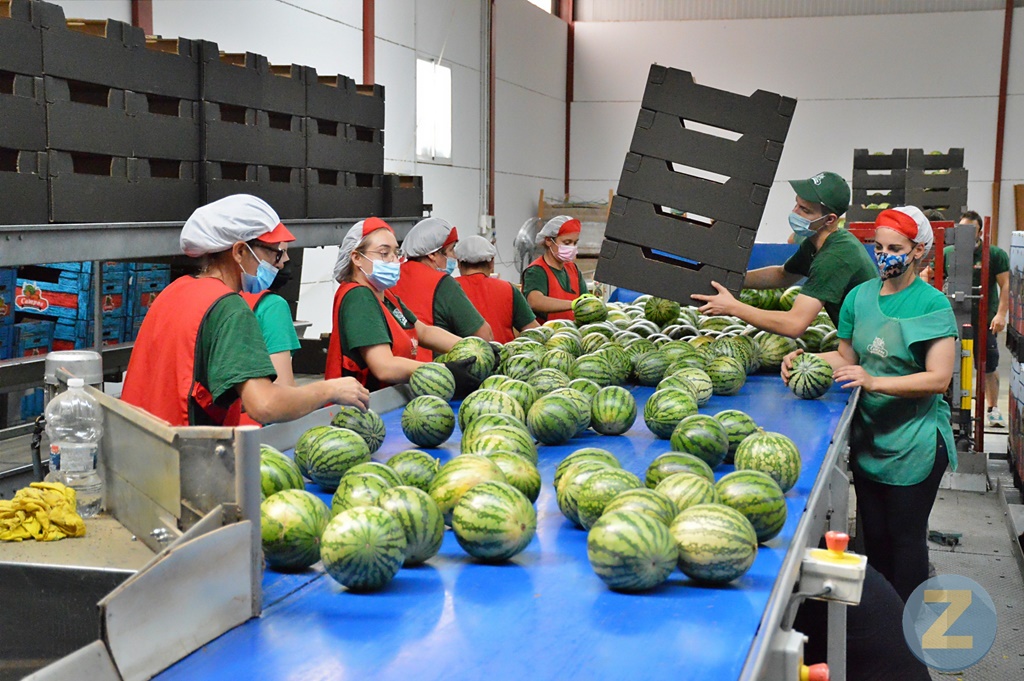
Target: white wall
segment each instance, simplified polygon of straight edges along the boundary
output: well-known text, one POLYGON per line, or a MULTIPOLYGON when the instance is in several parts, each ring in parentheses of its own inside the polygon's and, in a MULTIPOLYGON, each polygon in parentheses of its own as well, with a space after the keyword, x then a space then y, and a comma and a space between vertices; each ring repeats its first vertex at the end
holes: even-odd
POLYGON ((131 23, 131 7, 130 0, 46 0, 50 2, 63 7, 66 18, 105 19, 113 19, 127 23, 131 23))
MULTIPOLYGON (((788 236, 786 217, 794 197, 786 181, 827 169, 852 176, 852 149, 888 150, 899 146, 932 150, 964 146, 971 208, 990 214, 1003 12, 981 11, 929 14, 714 21, 628 22, 576 23, 575 95, 572 108, 571 193, 582 198, 600 199, 616 186, 635 122, 650 65, 654 62, 692 72, 698 83, 743 94, 762 89, 799 99, 776 179, 758 235, 758 241, 779 242, 788 236)), ((1014 228, 1012 184, 1024 182, 1024 68, 1024 22, 1019 11, 1013 37, 1001 209, 1000 243, 1005 247, 1014 228)))

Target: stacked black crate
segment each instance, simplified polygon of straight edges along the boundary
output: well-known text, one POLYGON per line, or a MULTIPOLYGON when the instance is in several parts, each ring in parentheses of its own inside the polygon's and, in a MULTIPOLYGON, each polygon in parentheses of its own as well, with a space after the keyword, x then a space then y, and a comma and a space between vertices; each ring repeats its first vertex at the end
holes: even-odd
POLYGON ((876 152, 872 153, 865 149, 854 149, 854 157, 851 205, 846 215, 847 222, 873 222, 881 210, 906 204, 905 190, 907 174, 907 149, 894 149, 889 153, 876 152))
POLYGON ((384 87, 379 85, 359 86, 350 78, 341 75, 321 76, 312 68, 306 68, 307 138, 307 192, 309 218, 360 218, 385 215, 383 175, 384 157, 384 87))
POLYGON ((689 304, 691 293, 714 293, 711 282, 716 281, 737 294, 741 288, 751 251, 796 105, 793 99, 762 91, 744 96, 696 84, 689 72, 653 65, 650 72, 634 135, 611 208, 595 276, 599 281, 645 292, 689 304))
POLYGON ((395 174, 386 174, 384 178, 384 215, 391 217, 421 217, 425 209, 423 194, 423 178, 419 176, 411 176, 395 174))
POLYGON ((26 0, 6 0, 0 3, 0 198, 0 224, 39 224, 48 222, 46 127, 42 51, 42 34, 34 4, 26 0))
POLYGON ((926 153, 921 149, 909 149, 906 177, 906 203, 927 210, 932 209, 941 211, 948 220, 956 221, 967 207, 968 182, 968 173, 964 165, 964 150, 960 148, 953 148, 945 152, 936 152, 926 153))
POLYGON ((266 57, 252 53, 238 54, 221 53, 215 43, 201 41, 201 78, 203 117, 202 141, 205 201, 212 201, 231 194, 248 193, 264 198, 283 218, 303 218, 307 216, 305 188, 306 148, 305 125, 306 121, 305 68, 298 66, 271 67, 266 57))

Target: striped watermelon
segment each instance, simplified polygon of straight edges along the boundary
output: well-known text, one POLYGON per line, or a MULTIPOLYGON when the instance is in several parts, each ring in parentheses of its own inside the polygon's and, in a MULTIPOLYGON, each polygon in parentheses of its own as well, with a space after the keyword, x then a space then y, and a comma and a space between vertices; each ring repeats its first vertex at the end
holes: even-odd
POLYGON ((268 445, 261 445, 260 455, 261 492, 267 497, 285 489, 304 489, 305 485, 302 474, 297 464, 290 458, 286 456, 276 449, 268 445))
POLYGON ((679 549, 679 566, 683 573, 695 581, 713 584, 725 584, 738 578, 747 572, 755 560, 757 549, 756 533, 748 520, 738 511, 722 504, 701 504, 683 511, 676 517, 669 529, 679 549))
POLYGON ((652 298, 647 300, 644 306, 644 314, 645 318, 660 327, 673 322, 680 316, 680 303, 660 298, 652 298))
POLYGON ((465 493, 454 509, 452 517, 452 527, 459 545, 473 557, 486 562, 501 562, 511 558, 524 550, 532 540, 536 531, 536 511, 526 496, 512 485, 502 482, 487 482, 476 486, 465 493))
POLYGON ((826 327, 821 327, 812 325, 801 335, 799 340, 803 341, 805 349, 810 352, 820 352, 822 338, 833 329, 826 327))
POLYGON ((672 375, 683 369, 696 369, 705 371, 707 362, 705 356, 695 349, 693 354, 681 357, 671 364, 666 373, 668 375, 672 375))
POLYGON ((465 398, 459 408, 458 417, 459 428, 465 430, 473 419, 486 414, 508 414, 520 420, 525 418, 524 412, 519 403, 509 395, 495 390, 477 390, 465 398))
POLYGON ((379 476, 387 482, 392 487, 406 484, 401 476, 393 469, 388 465, 374 461, 358 464, 347 471, 343 477, 356 474, 367 473, 379 476))
POLYGON ((403 531, 406 543, 403 565, 407 567, 421 564, 438 553, 442 543, 445 526, 440 509, 434 500, 423 490, 409 486, 398 486, 385 491, 377 498, 377 505, 397 520, 403 531))
POLYGON ((657 350, 654 342, 646 338, 637 338, 629 341, 623 349, 625 353, 631 361, 631 365, 635 366, 636 359, 641 356, 649 352, 653 352, 657 350))
POLYGON ((732 357, 724 356, 718 356, 708 363, 706 372, 711 379, 714 395, 731 396, 737 394, 745 383, 747 374, 745 364, 732 357))
POLYGON ((714 474, 710 466, 702 460, 694 455, 680 452, 666 452, 656 457, 649 465, 645 474, 645 483, 647 488, 655 488, 666 478, 676 473, 686 472, 702 476, 714 483, 714 474))
POLYGON ((462 431, 462 439, 463 443, 474 438, 479 434, 498 426, 508 426, 512 428, 520 430, 524 433, 529 436, 529 432, 524 422, 507 414, 486 414, 474 418, 470 424, 462 431))
POLYGON ((503 344, 496 341, 490 341, 490 345, 495 354, 496 358, 495 365, 492 371, 496 371, 498 366, 510 355, 510 349, 503 344))
POLYGON ((638 477, 628 471, 621 469, 610 469, 604 471, 600 471, 591 476, 581 485, 577 498, 577 509, 580 523, 584 529, 588 529, 594 524, 604 511, 605 506, 621 492, 631 489, 636 489, 644 487, 638 477))
POLYGON ((419 450, 406 450, 391 457, 388 461, 388 465, 401 476, 404 485, 412 486, 427 492, 431 482, 439 470, 439 460, 427 453, 419 450))
POLYGON ((699 414, 694 414, 683 419, 674 430, 670 438, 671 447, 673 451, 688 453, 696 456, 701 459, 713 469, 723 462, 728 452, 729 446, 728 433, 718 420, 710 416, 699 414))
POLYGON ((582 354, 582 343, 578 331, 574 330, 560 331, 552 336, 544 345, 548 351, 558 350, 566 352, 573 358, 582 354))
POLYGON ((655 489, 669 497, 676 505, 680 512, 694 505, 709 503, 718 503, 719 499, 713 482, 703 476, 691 473, 682 472, 670 475, 659 483, 655 489))
POLYGON ((742 335, 734 335, 726 338, 729 348, 725 353, 739 360, 742 358, 745 370, 748 375, 757 372, 760 368, 760 347, 752 336, 742 335))
POLYGON ((689 393, 696 401, 698 397, 698 388, 691 380, 683 376, 672 375, 668 375, 657 384, 656 390, 670 389, 679 389, 689 393))
POLYGON ((705 406, 710 400, 713 394, 714 388, 713 383, 709 375, 703 369, 690 367, 686 367, 674 370, 671 376, 682 378, 688 380, 696 393, 695 398, 698 406, 705 406))
POLYGON ((749 435, 757 431, 758 426, 748 414, 739 410, 731 409, 715 413, 715 418, 722 424, 726 431, 729 441, 729 450, 725 459, 725 463, 732 463, 736 450, 741 442, 749 435))
POLYGON ((698 320, 698 328, 702 333, 711 332, 717 332, 721 333, 726 328, 735 323, 735 318, 722 315, 717 316, 705 316, 698 320))
POLYGON ((575 404, 578 410, 579 417, 577 421, 577 430, 575 436, 583 434, 590 426, 590 417, 592 400, 585 394, 579 391, 567 387, 552 391, 549 395, 559 395, 570 398, 575 404))
POLYGON ((798 349, 796 341, 787 337, 766 332, 755 337, 760 349, 760 370, 776 371, 780 369, 783 358, 788 354, 798 349))
POLYGON ((555 369, 545 369, 541 368, 526 380, 539 394, 544 395, 556 389, 567 387, 570 380, 569 376, 555 369))
POLYGON ((271 495, 261 504, 261 536, 264 555, 270 568, 280 571, 303 570, 320 560, 320 536, 332 516, 326 504, 313 494, 303 490, 287 489, 271 495))
POLYGON ((659 349, 669 362, 669 366, 686 357, 694 355, 696 351, 686 340, 673 340, 662 345, 659 349))
POLYGON ((563 459, 556 468, 554 476, 554 486, 557 488, 561 478, 569 468, 573 464, 584 460, 601 462, 615 468, 621 468, 621 465, 617 457, 609 451, 604 449, 593 447, 585 447, 577 450, 563 459))
POLYGON ((431 395, 436 396, 446 401, 450 401, 453 397, 455 392, 455 379, 450 370, 442 364, 426 363, 414 370, 409 379, 409 388, 414 396, 420 396, 431 395))
POLYGON ((333 430, 333 426, 325 425, 321 426, 315 426, 309 429, 302 434, 297 441, 294 448, 294 461, 304 477, 309 477, 308 468, 308 454, 317 438, 333 430))
POLYGON ((466 454, 455 457, 443 465, 431 483, 428 492, 441 509, 446 523, 450 524, 452 510, 465 493, 475 485, 490 481, 507 482, 501 470, 495 463, 480 455, 466 454))
POLYGON ((555 330, 548 326, 540 326, 522 332, 517 340, 531 340, 543 344, 550 336, 554 334, 555 330))
POLYGON ((583 378, 590 380, 602 387, 617 383, 618 372, 609 359, 600 353, 583 355, 576 359, 568 375, 573 379, 583 378))
POLYGON ((574 355, 567 351, 562 349, 552 349, 545 353, 541 361, 541 367, 548 369, 555 369, 564 374, 568 375, 576 359, 574 355))
MULTIPOLYGON (((609 344, 593 354, 603 357, 608 360, 612 369, 611 384, 616 384, 621 385, 627 382, 632 371, 632 362, 630 358, 623 348, 614 344, 609 344)), ((600 385, 602 384, 597 376, 582 376, 590 378, 600 385)))
POLYGON ((588 396, 592 401, 602 387, 595 382, 596 381, 584 378, 577 378, 571 380, 567 387, 581 392, 588 396))
POLYGON ((794 394, 801 399, 816 399, 824 395, 829 389, 833 382, 831 365, 819 356, 807 353, 802 353, 794 358, 791 363, 788 385, 794 394))
POLYGON ((784 526, 787 518, 787 508, 785 498, 781 489, 772 477, 759 471, 745 470, 731 473, 722 477, 715 485, 722 503, 731 507, 742 513, 751 523, 754 529, 759 543, 766 542, 778 535, 784 526))
POLYGON ((580 460, 571 464, 563 473, 556 488, 556 500, 560 510, 564 516, 577 526, 581 525, 578 510, 578 496, 583 484, 593 475, 599 472, 609 470, 622 470, 616 467, 614 468, 604 461, 592 460, 580 460))
POLYGON ((392 487, 384 478, 377 475, 368 473, 348 474, 342 477, 332 498, 331 511, 333 516, 347 509, 362 506, 375 506, 381 493, 392 487))
POLYGON ((531 354, 513 354, 499 367, 499 371, 510 378, 518 380, 526 381, 541 368, 539 359, 531 354))
POLYGON ((642 512, 658 519, 667 527, 678 513, 678 509, 673 501, 666 495, 653 489, 643 488, 625 490, 619 494, 610 502, 606 505, 602 516, 618 511, 628 510, 642 512))
POLYGON ((506 478, 507 482, 520 491, 533 503, 537 500, 541 487, 541 479, 539 471, 534 463, 517 453, 499 450, 480 452, 496 464, 502 471, 506 478))
POLYGON ((469 366, 466 371, 479 385, 496 367, 496 354, 488 342, 473 335, 459 340, 447 354, 447 362, 453 362, 472 357, 477 360, 469 366))
POLYGON ((607 318, 608 310, 604 302, 599 298, 590 294, 583 294, 572 302, 572 310, 576 324, 581 325, 603 321, 607 318))
POLYGON ((477 387, 482 390, 485 389, 502 391, 504 386, 511 380, 509 377, 499 374, 493 374, 487 378, 477 387))
POLYGON ((518 402, 524 414, 527 412, 539 395, 535 388, 524 381, 508 378, 504 383, 500 390, 511 397, 518 402))
POLYGON ((389 513, 378 507, 357 507, 339 513, 328 524, 321 538, 321 556, 325 570, 331 577, 350 590, 357 591, 377 590, 387 585, 397 573, 403 563, 407 546, 404 532, 400 523, 389 513))
POLYGON ((778 301, 778 307, 780 310, 787 311, 791 310, 795 301, 801 290, 801 286, 793 286, 784 290, 778 301))
POLYGON ((385 439, 386 433, 385 425, 380 416, 370 409, 364 412, 355 407, 347 406, 337 406, 338 412, 332 419, 331 425, 341 428, 346 428, 357 433, 366 443, 371 455, 379 449, 385 439))
POLYGON ((611 589, 629 592, 649 590, 663 583, 674 569, 678 559, 678 549, 666 525, 655 517, 643 512, 631 510, 621 510, 603 515, 592 527, 587 538, 587 553, 589 562, 597 575, 611 589))
POLYGON ((532 406, 527 415, 526 423, 531 435, 542 444, 551 445, 563 444, 575 436, 582 417, 576 402, 567 396, 561 395, 543 395, 532 406))
POLYGON ((309 478, 325 491, 333 492, 344 473, 357 464, 370 461, 370 453, 365 441, 355 432, 346 428, 332 428, 332 430, 318 437, 311 447, 307 459, 309 478))
POLYGON ((653 387, 659 383, 664 377, 669 364, 667 357, 658 350, 654 350, 643 354, 637 357, 634 366, 634 373, 638 384, 653 387))
POLYGON ((581 343, 583 354, 589 354, 595 352, 605 345, 608 341, 608 337, 601 333, 594 331, 592 331, 583 336, 581 343))
POLYGON ((602 435, 620 435, 627 432, 633 425, 637 416, 637 407, 635 397, 626 389, 619 386, 608 386, 599 390, 592 402, 590 412, 590 426, 598 433, 602 435))
POLYGON ((644 407, 644 420, 649 430, 661 439, 669 439, 672 432, 681 420, 687 416, 697 413, 698 404, 690 394, 682 390, 674 389, 660 390, 651 395, 644 407))
POLYGON ((455 424, 455 415, 450 405, 444 399, 431 395, 424 395, 415 398, 406 405, 401 415, 401 428, 407 439, 417 446, 431 448, 436 447, 448 440, 454 430, 455 424))
POLYGON ((801 470, 801 457, 798 449, 791 439, 779 433, 760 431, 746 437, 738 447, 735 454, 735 470, 759 470, 772 476, 782 489, 785 494, 797 483, 801 470))
POLYGON ((819 347, 819 352, 823 353, 837 351, 839 348, 839 339, 837 330, 833 329, 823 336, 819 347))
POLYGON ((530 434, 522 429, 506 425, 500 425, 479 433, 474 433, 472 437, 464 436, 461 443, 461 451, 465 454, 484 454, 490 451, 508 451, 520 456, 534 465, 538 462, 537 448, 530 434))

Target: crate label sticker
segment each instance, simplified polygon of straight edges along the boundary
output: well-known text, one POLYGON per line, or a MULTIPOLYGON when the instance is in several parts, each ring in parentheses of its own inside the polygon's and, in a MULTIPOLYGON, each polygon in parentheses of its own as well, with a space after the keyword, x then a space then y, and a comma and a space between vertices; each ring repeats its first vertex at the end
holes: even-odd
POLYGON ((27 310, 44 311, 49 308, 50 302, 43 296, 43 292, 35 284, 27 283, 22 286, 17 288, 17 294, 15 300, 16 309, 27 310))

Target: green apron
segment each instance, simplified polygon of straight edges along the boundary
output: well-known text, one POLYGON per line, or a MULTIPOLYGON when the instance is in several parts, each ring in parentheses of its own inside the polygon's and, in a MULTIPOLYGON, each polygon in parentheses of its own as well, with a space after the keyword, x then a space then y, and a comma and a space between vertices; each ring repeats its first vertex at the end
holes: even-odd
MULTIPOLYGON (((952 411, 941 395, 913 398, 894 397, 861 390, 859 406, 850 426, 851 461, 866 478, 890 485, 905 486, 917 484, 926 478, 934 465, 937 430, 946 442, 951 469, 955 470, 957 465, 950 418, 952 411)), ((951 310, 943 310, 912 318, 898 319, 885 316, 878 305, 882 279, 863 284, 855 291, 853 332, 851 342, 860 364, 868 374, 878 377, 898 377, 926 371, 909 349, 912 344, 956 335, 955 324, 951 310)))

